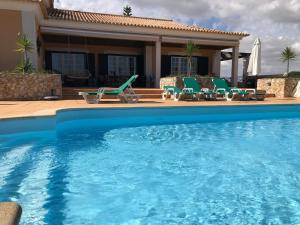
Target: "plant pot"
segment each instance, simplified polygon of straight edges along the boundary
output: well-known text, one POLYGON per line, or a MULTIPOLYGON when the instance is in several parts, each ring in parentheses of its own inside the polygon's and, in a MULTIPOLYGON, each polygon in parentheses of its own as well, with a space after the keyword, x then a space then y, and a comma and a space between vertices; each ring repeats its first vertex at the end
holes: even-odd
POLYGON ((257 90, 256 93, 256 100, 259 101, 264 101, 266 95, 266 91, 262 90, 257 90))

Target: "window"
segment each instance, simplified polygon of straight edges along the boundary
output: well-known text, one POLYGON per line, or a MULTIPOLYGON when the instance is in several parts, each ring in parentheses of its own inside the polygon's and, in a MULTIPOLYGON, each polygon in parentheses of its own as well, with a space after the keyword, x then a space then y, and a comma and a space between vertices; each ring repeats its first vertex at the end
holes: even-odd
POLYGON ((52 70, 64 74, 68 75, 69 74, 79 74, 84 73, 86 72, 85 59, 86 55, 85 54, 65 53, 52 53, 52 70))
MULTIPOLYGON (((178 57, 173 56, 172 58, 171 56, 171 74, 174 75, 186 75, 188 71, 188 62, 187 57, 178 57)), ((197 74, 198 69, 197 63, 197 59, 196 57, 192 57, 192 63, 191 74, 197 74)))
POLYGON ((111 76, 129 76, 135 74, 136 74, 136 57, 134 56, 115 56, 112 55, 108 56, 108 75, 111 76))

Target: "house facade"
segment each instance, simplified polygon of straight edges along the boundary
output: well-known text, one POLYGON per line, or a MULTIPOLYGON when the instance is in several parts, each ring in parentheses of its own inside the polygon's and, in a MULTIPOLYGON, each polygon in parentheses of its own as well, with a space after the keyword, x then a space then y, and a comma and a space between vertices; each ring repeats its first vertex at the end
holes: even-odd
POLYGON ((237 84, 238 72, 239 44, 242 39, 249 35, 241 32, 228 32, 181 24, 171 20, 139 17, 129 17, 117 15, 56 9, 53 4, 53 0, 0 0, 0 26, 2 31, 0 46, 0 70, 12 70, 20 60, 20 55, 14 51, 19 34, 24 34, 33 42, 33 51, 28 55, 35 68, 39 70, 47 70, 62 74, 65 80, 64 85, 95 86, 106 86, 117 85, 125 80, 132 74, 140 75, 136 86, 143 87, 158 87, 160 78, 165 76, 187 74, 187 62, 185 51, 185 45, 191 39, 198 47, 192 59, 192 74, 220 76, 221 50, 232 48, 232 72, 231 76, 233 84, 237 84))

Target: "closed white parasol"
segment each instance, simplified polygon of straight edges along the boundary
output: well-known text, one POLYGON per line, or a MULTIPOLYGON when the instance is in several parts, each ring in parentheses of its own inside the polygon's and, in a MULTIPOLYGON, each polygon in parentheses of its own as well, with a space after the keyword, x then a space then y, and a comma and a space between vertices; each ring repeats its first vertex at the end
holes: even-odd
POLYGON ((261 72, 261 42, 259 38, 257 38, 254 43, 253 46, 251 53, 251 54, 247 71, 249 76, 256 76, 260 74, 261 72))

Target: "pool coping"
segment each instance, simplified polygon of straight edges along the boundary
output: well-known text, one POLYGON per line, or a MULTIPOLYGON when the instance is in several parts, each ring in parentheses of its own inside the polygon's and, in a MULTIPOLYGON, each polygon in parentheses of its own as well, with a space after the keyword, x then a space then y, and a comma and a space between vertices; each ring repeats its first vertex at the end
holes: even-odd
POLYGON ((54 118, 58 115, 58 113, 71 111, 88 110, 101 110, 124 109, 137 109, 158 108, 162 108, 166 109, 175 108, 196 108, 219 107, 246 107, 265 106, 287 106, 300 105, 300 103, 298 102, 281 103, 267 102, 261 102, 254 101, 256 102, 239 103, 241 102, 235 103, 227 102, 227 104, 217 104, 213 105, 209 104, 205 105, 164 105, 157 106, 152 105, 134 106, 123 106, 125 105, 120 106, 116 106, 112 107, 113 106, 91 107, 78 107, 58 108, 49 110, 49 114, 42 114, 22 115, 22 114, 14 116, 4 117, 0 117, 0 122, 2 121, 17 120, 28 119, 49 118, 49 119, 54 118))
POLYGON ((8 225, 17 225, 19 224, 22 212, 22 209, 20 205, 14 202, 2 202, 4 203, 0 203, 0 218, 1 224, 8 225))

